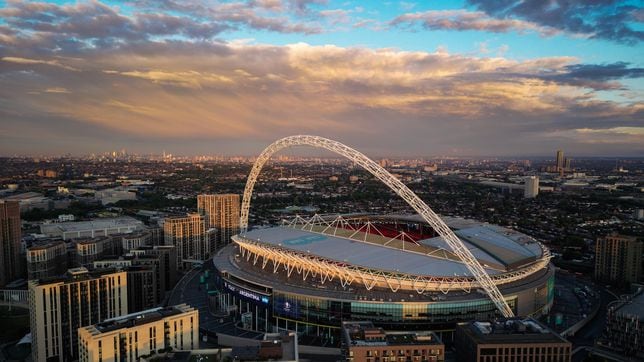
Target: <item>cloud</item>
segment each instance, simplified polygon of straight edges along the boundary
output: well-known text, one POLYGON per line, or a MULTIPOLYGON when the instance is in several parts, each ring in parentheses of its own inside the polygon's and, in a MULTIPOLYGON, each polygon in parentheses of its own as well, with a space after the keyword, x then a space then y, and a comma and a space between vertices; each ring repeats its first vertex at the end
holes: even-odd
MULTIPOLYGON (((628 88, 633 79, 642 79, 644 69, 625 62, 589 64, 564 56, 517 60, 503 58, 508 46, 495 49, 479 44, 484 57, 450 54, 444 47, 435 52, 332 46, 314 46, 304 43, 276 46, 244 41, 225 42, 219 38, 223 32, 246 29, 305 34, 323 32, 332 23, 379 29, 388 26, 375 20, 351 18, 359 9, 324 9, 325 1, 288 1, 258 0, 243 2, 176 1, 172 0, 127 2, 124 9, 95 1, 63 5, 12 0, 0 12, 5 22, 0 27, 0 115, 3 137, 0 153, 31 152, 56 148, 84 152, 134 144, 143 151, 172 147, 178 152, 219 153, 213 144, 230 146, 230 152, 253 153, 275 138, 294 133, 312 133, 345 140, 368 152, 424 155, 439 153, 513 154, 517 148, 529 154, 560 146, 552 140, 565 140, 571 151, 595 153, 589 139, 611 138, 600 149, 611 153, 642 154, 641 135, 629 131, 644 126, 641 90, 628 88), (628 95, 623 103, 605 96, 605 89, 628 95), (33 134, 52 135, 44 139, 33 134)), ((548 36, 562 29, 527 19, 501 18, 482 11, 471 12, 459 10, 403 14, 389 26, 504 32, 532 32, 548 36)))
POLYGON ((62 64, 59 60, 49 60, 33 59, 18 57, 2 57, 0 60, 7 62, 21 64, 26 64, 30 65, 39 64, 43 64, 51 66, 63 68, 69 70, 75 71, 79 70, 71 66, 62 64))
MULTIPOLYGON (((517 149, 534 154, 558 146, 548 134, 563 132, 569 136, 567 149, 577 154, 594 152, 577 129, 603 130, 644 127, 644 105, 638 101, 622 104, 603 99, 592 90, 612 87, 623 79, 641 78, 642 70, 625 63, 603 64, 580 64, 576 58, 550 57, 518 61, 500 57, 483 58, 438 52, 434 53, 333 46, 314 46, 303 43, 280 46, 260 44, 172 40, 134 43, 67 54, 59 52, 38 58, 19 57, 24 48, 13 49, 14 56, 3 57, 0 69, 0 113, 5 129, 33 129, 42 134, 54 132, 57 138, 36 143, 17 133, 0 146, 0 152, 32 152, 40 147, 67 147, 78 152, 101 151, 100 147, 136 144, 140 151, 157 150, 161 147, 183 153, 213 153, 225 151, 216 145, 229 144, 229 152, 254 153, 274 138, 296 133, 312 133, 347 141, 366 152, 425 155, 458 151, 482 154, 513 154, 517 149), (73 98, 53 93, 32 94, 57 88, 72 92, 73 98), (60 132, 60 124, 72 125, 60 132)), ((605 152, 633 154, 644 151, 629 135, 622 143, 616 142, 605 152)))
POLYGON ((566 66, 563 72, 556 74, 543 76, 542 78, 548 80, 553 80, 559 83, 564 83, 572 85, 600 90, 617 89, 623 88, 617 80, 624 79, 644 78, 644 68, 637 68, 629 67, 629 64, 625 62, 618 62, 609 64, 575 64, 566 66))
POLYGON ((610 146, 615 145, 620 145, 625 143, 638 144, 644 144, 644 127, 615 127, 613 128, 601 129, 581 128, 556 132, 556 133, 547 134, 546 136, 566 139, 591 146, 606 145, 610 146))
POLYGON ((48 88, 43 92, 48 93, 54 93, 67 94, 71 93, 69 90, 63 87, 50 87, 52 88, 48 88))
POLYGON ((390 23, 391 26, 395 26, 413 29, 418 26, 428 30, 451 30, 464 31, 468 30, 485 31, 497 33, 506 33, 511 31, 522 32, 535 32, 545 36, 551 36, 559 33, 556 29, 546 26, 541 26, 534 22, 511 19, 499 19, 492 17, 481 11, 453 10, 434 10, 430 11, 403 14, 393 19, 390 23))
POLYGON ((468 0, 469 3, 490 16, 503 21, 511 19, 521 19, 542 26, 556 29, 573 34, 582 34, 591 38, 608 40, 633 45, 640 43, 644 38, 644 31, 640 30, 644 19, 641 6, 636 6, 623 2, 611 0, 603 1, 553 1, 531 0, 468 0))
MULTIPOLYGON (((61 5, 47 3, 10 0, 0 13, 7 25, 0 25, 0 44, 16 46, 25 43, 30 46, 37 45, 46 49, 63 49, 75 51, 81 51, 88 48, 106 48, 128 42, 139 42, 162 39, 173 39, 182 38, 196 41, 213 40, 223 32, 242 28, 287 33, 313 34, 322 32, 324 28, 322 24, 309 20, 297 20, 274 1, 264 1, 212 3, 208 2, 138 1, 132 3, 132 10, 126 13, 118 7, 113 7, 98 1, 81 2, 61 5)), ((300 7, 307 9, 306 4, 302 3, 300 7)))
POLYGON ((156 83, 181 86, 191 88, 202 88, 203 85, 217 83, 233 83, 230 78, 213 73, 206 73, 194 71, 181 71, 177 72, 158 70, 150 70, 148 71, 127 71, 123 72, 113 71, 105 71, 106 74, 115 74, 133 77, 150 80, 156 83))
POLYGON ((292 8, 296 11, 300 13, 306 13, 310 11, 310 7, 316 5, 324 5, 328 3, 328 0, 288 0, 288 1, 292 8))

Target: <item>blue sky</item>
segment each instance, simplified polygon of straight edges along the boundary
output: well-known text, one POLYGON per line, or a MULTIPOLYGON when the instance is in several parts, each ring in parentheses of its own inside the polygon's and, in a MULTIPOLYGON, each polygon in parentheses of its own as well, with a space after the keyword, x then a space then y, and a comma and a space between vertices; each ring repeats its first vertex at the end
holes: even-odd
POLYGON ((274 138, 295 133, 312 133, 340 139, 381 155, 543 155, 563 146, 580 155, 644 155, 644 11, 639 1, 608 1, 604 2, 519 0, 411 1, 259 0, 246 1, 174 0, 101 1, 0 1, 0 138, 0 154, 85 153, 124 148, 140 152, 156 151, 162 145, 181 154, 252 154, 274 138))

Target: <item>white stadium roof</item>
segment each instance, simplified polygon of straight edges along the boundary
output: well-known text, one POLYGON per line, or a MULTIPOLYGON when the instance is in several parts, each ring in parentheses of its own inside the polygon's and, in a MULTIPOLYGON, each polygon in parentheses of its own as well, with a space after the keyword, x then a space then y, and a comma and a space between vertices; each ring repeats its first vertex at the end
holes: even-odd
MULTIPOLYGON (((331 260, 377 270, 382 270, 416 275, 454 277, 471 276, 470 272, 462 262, 441 257, 437 255, 427 255, 347 238, 282 226, 249 231, 239 236, 256 241, 331 260)), ((530 263, 541 256, 541 250, 536 242, 524 235, 510 230, 485 224, 468 223, 465 228, 455 231, 490 275, 498 274, 517 266, 530 263)), ((449 250, 449 246, 439 237, 422 240, 419 243, 449 250)))

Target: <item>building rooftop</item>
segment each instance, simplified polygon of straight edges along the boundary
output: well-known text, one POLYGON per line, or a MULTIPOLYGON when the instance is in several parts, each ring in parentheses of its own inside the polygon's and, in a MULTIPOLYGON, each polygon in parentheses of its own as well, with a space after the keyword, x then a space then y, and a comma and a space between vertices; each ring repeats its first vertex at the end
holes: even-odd
POLYGON ((65 232, 72 232, 92 230, 103 229, 110 229, 135 225, 137 225, 143 228, 143 222, 128 216, 121 216, 123 217, 109 218, 101 218, 88 221, 80 221, 45 224, 41 225, 41 232, 45 234, 61 234, 65 232))
POLYGON ((472 322, 460 323, 457 328, 460 329, 479 344, 506 344, 519 343, 523 344, 528 343, 569 343, 568 341, 555 332, 544 326, 532 318, 512 318, 504 320, 485 322, 476 321, 472 322))
POLYGON ((79 238, 73 239, 76 243, 78 245, 85 245, 101 243, 107 242, 111 242, 113 238, 106 236, 98 236, 100 237, 88 238, 79 238))
POLYGON ((373 322, 367 321, 347 321, 342 323, 342 329, 343 337, 348 346, 392 346, 415 345, 442 345, 443 343, 435 333, 429 331, 419 332, 387 332, 380 328, 374 326, 373 322))
POLYGON ((61 239, 46 239, 44 240, 35 242, 33 245, 27 248, 27 251, 30 251, 43 250, 47 249, 61 245, 65 245, 65 242, 61 239))
POLYGON ((135 326, 142 325, 160 320, 164 318, 187 312, 193 311, 194 309, 185 304, 167 307, 161 307, 130 314, 123 316, 106 320, 100 323, 87 327, 94 334, 105 333, 125 328, 130 328, 135 326))
POLYGON ((638 294, 634 295, 632 299, 628 302, 624 302, 622 305, 617 308, 616 312, 621 314, 628 315, 637 316, 640 320, 644 320, 644 292, 640 291, 638 294))
POLYGON ((144 237, 149 236, 151 236, 151 233, 147 230, 138 230, 140 231, 135 231, 131 233, 127 234, 123 234, 123 238, 126 238, 131 239, 144 237))
POLYGON ((121 271, 111 268, 89 270, 84 267, 70 268, 63 276, 58 276, 39 279, 30 280, 30 283, 34 283, 37 285, 44 285, 58 283, 72 283, 81 280, 86 280, 100 277, 104 275, 120 272, 121 271))

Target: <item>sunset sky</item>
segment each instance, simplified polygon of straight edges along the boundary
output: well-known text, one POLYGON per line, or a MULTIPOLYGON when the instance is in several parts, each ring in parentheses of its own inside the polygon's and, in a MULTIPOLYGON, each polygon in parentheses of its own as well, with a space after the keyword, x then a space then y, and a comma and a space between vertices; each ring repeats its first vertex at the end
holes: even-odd
POLYGON ((313 134, 336 139, 375 156, 548 156, 560 147, 573 156, 644 156, 644 9, 641 1, 546 1, 542 0, 398 1, 270 0, 245 1, 167 0, 116 1, 0 1, 0 156, 103 152, 124 149, 137 153, 212 154, 256 154, 274 139, 295 134, 313 134))

